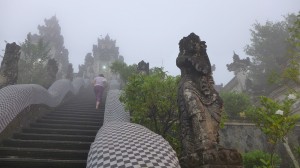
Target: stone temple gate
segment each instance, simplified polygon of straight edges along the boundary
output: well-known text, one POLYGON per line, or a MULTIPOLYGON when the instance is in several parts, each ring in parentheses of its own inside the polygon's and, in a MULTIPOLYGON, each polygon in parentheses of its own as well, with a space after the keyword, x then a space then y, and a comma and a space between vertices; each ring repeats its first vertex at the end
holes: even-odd
POLYGON ((123 62, 124 60, 123 56, 119 55, 119 47, 116 46, 116 40, 112 40, 109 35, 106 35, 106 37, 101 39, 98 38, 98 42, 97 45, 93 45, 93 55, 94 59, 93 68, 95 73, 94 76, 101 73, 104 74, 106 75, 104 76, 109 76, 109 66, 114 62, 118 60, 119 61, 123 62))

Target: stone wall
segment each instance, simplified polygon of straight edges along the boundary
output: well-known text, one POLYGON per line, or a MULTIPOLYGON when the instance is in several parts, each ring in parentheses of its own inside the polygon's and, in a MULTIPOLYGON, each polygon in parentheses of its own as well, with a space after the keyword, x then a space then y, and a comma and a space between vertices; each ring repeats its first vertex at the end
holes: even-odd
MULTIPOLYGON (((252 123, 243 123, 233 122, 229 122, 227 123, 226 123, 224 128, 219 131, 220 135, 220 144, 225 147, 228 148, 234 148, 236 149, 243 154, 243 153, 248 152, 254 150, 261 150, 266 152, 269 150, 269 146, 267 142, 266 136, 252 123)), ((295 129, 288 137, 289 141, 289 144, 292 149, 295 147, 300 145, 300 125, 298 125, 295 129)), ((292 163, 285 149, 281 143, 277 148, 277 153, 279 153, 281 158, 282 158, 282 167, 287 167, 291 165, 292 165, 292 163)))

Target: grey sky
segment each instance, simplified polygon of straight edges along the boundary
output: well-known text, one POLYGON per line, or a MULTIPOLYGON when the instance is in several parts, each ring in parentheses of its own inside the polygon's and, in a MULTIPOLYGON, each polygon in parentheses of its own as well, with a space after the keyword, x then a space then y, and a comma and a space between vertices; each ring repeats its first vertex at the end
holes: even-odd
MULTIPOLYGON (((123 55, 127 64, 137 63, 142 60, 150 63, 150 67, 159 66, 163 66, 172 75, 179 75, 180 71, 176 66, 175 61, 178 54, 178 43, 181 38, 193 32, 200 36, 201 40, 206 41, 208 47, 207 50, 211 63, 216 65, 216 69, 214 77, 217 84, 223 83, 226 84, 234 75, 226 70, 226 64, 232 63, 233 50, 242 57, 246 56, 243 50, 246 44, 250 44, 250 28, 256 21, 262 23, 268 20, 273 21, 278 21, 283 20, 283 16, 289 13, 298 13, 300 10, 300 0, 188 0, 151 0, 147 1, 137 0, 83 0, 0 0, 0 48, 2 51, 5 47, 4 40, 11 42, 17 42, 21 43, 25 40, 27 33, 38 33, 37 26, 44 25, 44 19, 56 15, 59 21, 64 39, 65 46, 69 51, 69 60, 73 65, 75 71, 78 71, 78 64, 83 64, 86 53, 92 52, 92 45, 97 43, 97 38, 109 34, 111 38, 116 40, 116 43, 119 48, 120 55, 123 55)), ((4 55, 3 50, 0 55, 4 55)))

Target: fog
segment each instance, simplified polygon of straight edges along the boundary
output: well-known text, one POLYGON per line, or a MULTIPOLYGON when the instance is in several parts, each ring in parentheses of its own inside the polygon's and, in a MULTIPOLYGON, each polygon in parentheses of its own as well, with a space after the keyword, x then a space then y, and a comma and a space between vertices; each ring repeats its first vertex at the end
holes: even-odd
POLYGON ((177 56, 179 52, 178 43, 181 38, 188 35, 193 32, 200 36, 201 40, 206 41, 207 47, 207 52, 210 58, 211 63, 216 65, 216 70, 214 73, 216 84, 225 84, 233 77, 233 73, 227 71, 226 65, 232 62, 233 50, 242 58, 246 57, 244 51, 244 47, 250 43, 250 28, 255 22, 264 23, 268 20, 273 21, 279 21, 283 20, 283 16, 289 13, 297 13, 300 9, 300 0, 229 0, 225 1, 209 0, 153 0, 149 1, 133 0, 111 0, 107 1, 99 0, 14 0, 0 0, 0 55, 4 56, 5 41, 21 43, 25 40, 26 36, 29 32, 34 33, 38 33, 37 25, 44 25, 44 18, 48 19, 55 15, 59 21, 61 32, 64 38, 64 45, 69 51, 69 62, 73 64, 75 72, 78 71, 78 65, 83 64, 85 55, 89 52, 92 52, 92 45, 97 43, 97 38, 105 37, 107 33, 112 39, 116 40, 116 44, 119 48, 119 53, 124 57, 127 64, 137 63, 142 60, 150 63, 150 67, 164 67, 167 72, 171 75, 179 75, 180 72, 175 63, 177 56))

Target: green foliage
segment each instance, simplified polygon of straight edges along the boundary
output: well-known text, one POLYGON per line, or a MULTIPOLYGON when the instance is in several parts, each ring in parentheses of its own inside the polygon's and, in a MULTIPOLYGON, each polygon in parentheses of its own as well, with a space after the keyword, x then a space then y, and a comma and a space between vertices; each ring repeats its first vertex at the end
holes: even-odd
POLYGON ((260 102, 261 106, 259 107, 255 107, 248 111, 248 115, 251 116, 251 117, 258 127, 267 135, 269 143, 273 144, 277 144, 279 141, 284 142, 284 138, 287 134, 289 132, 294 128, 296 123, 300 118, 300 116, 295 114, 293 116, 291 109, 292 105, 295 103, 295 99, 289 99, 287 98, 282 102, 275 101, 270 98, 264 97, 266 96, 261 96, 260 98, 260 102))
POLYGON ((110 69, 112 73, 116 73, 120 75, 121 80, 125 83, 127 83, 129 77, 133 75, 134 74, 136 74, 137 65, 135 64, 131 65, 127 65, 126 63, 119 61, 115 61, 115 63, 114 61, 110 67, 110 69))
POLYGON ((238 118, 240 118, 241 114, 242 113, 246 111, 251 105, 250 97, 247 95, 242 93, 234 92, 221 92, 220 95, 224 103, 224 107, 225 113, 229 116, 227 117, 233 119, 238 118))
POLYGON ((228 119, 228 117, 227 113, 223 113, 221 116, 220 127, 222 129, 225 127, 225 123, 228 119))
MULTIPOLYGON (((264 168, 268 168, 270 167, 270 163, 271 155, 262 151, 258 150, 256 150, 249 152, 245 153, 242 155, 243 159, 243 162, 244 168, 257 168, 261 167, 264 168)), ((274 164, 276 167, 280 165, 281 161, 281 160, 278 155, 274 155, 274 164)))
POLYGON ((125 103, 125 108, 131 112, 131 118, 132 122, 140 124, 148 128, 158 134, 162 135, 173 147, 178 153, 180 149, 179 147, 178 128, 179 128, 178 121, 177 91, 177 85, 179 81, 178 77, 169 76, 161 70, 160 71, 156 71, 149 75, 148 76, 139 74, 132 75, 129 79, 127 84, 124 89, 124 91, 120 98, 121 102, 125 103))
POLYGON ((300 73, 299 68, 300 70, 300 63, 299 65, 300 59, 300 17, 300 11, 296 17, 296 20, 291 28, 289 29, 290 35, 288 39, 289 44, 290 43, 289 55, 289 60, 288 65, 284 71, 283 73, 283 77, 291 80, 299 84, 300 84, 300 78, 299 80, 300 73))
POLYGON ((251 29, 251 44, 246 46, 245 50, 246 54, 252 57, 252 63, 249 68, 249 76, 251 77, 253 86, 252 86, 255 91, 267 91, 270 87, 270 83, 274 84, 278 82, 280 83, 280 78, 278 74, 282 74, 287 63, 289 59, 286 55, 288 54, 288 49, 291 45, 287 40, 289 37, 289 29, 293 24, 293 20, 295 19, 295 15, 288 15, 284 21, 278 22, 272 22, 268 21, 264 24, 256 23, 253 25, 253 29, 251 29))
POLYGON ((45 26, 38 26, 39 35, 36 34, 32 35, 29 33, 25 42, 21 46, 22 54, 19 63, 19 76, 18 83, 32 83, 39 84, 46 87, 49 86, 49 81, 53 82, 52 78, 51 81, 47 76, 47 62, 50 57, 50 50, 51 52, 51 58, 54 58, 59 68, 58 72, 55 74, 59 79, 66 77, 69 69, 68 50, 64 47, 64 43, 63 36, 59 33, 61 33, 61 29, 55 16, 54 16, 49 19, 45 19, 45 26))
POLYGON ((300 146, 298 146, 294 148, 294 151, 298 157, 298 160, 300 160, 300 146))
POLYGON ((49 54, 50 50, 48 47, 48 44, 44 42, 42 38, 39 39, 37 43, 32 42, 31 38, 31 34, 29 33, 25 42, 21 45, 21 49, 23 54, 19 61, 19 68, 18 83, 24 84, 28 83, 32 83, 39 84, 44 86, 45 82, 45 77, 47 73, 46 67, 46 63, 50 56, 49 54))
POLYGON ((39 37, 42 37, 45 42, 49 43, 49 48, 53 49, 52 50, 52 54, 54 54, 50 57, 54 58, 59 66, 59 70, 57 74, 56 73, 57 79, 60 79, 65 78, 68 72, 69 60, 68 56, 69 54, 68 50, 65 48, 64 43, 64 39, 62 35, 61 34, 61 28, 59 24, 59 22, 55 15, 50 18, 44 20, 45 24, 45 25, 40 26, 39 24, 38 28, 39 32, 39 37))
POLYGON ((260 96, 260 106, 256 107, 252 107, 248 112, 247 110, 247 115, 251 118, 256 125, 267 137, 268 141, 271 145, 271 165, 274 166, 274 161, 272 157, 275 151, 276 145, 280 142, 285 142, 285 138, 288 133, 293 130, 296 124, 300 120, 300 116, 292 113, 292 106, 296 100, 296 95, 290 94, 281 102, 276 101, 271 99, 264 96, 260 96))

